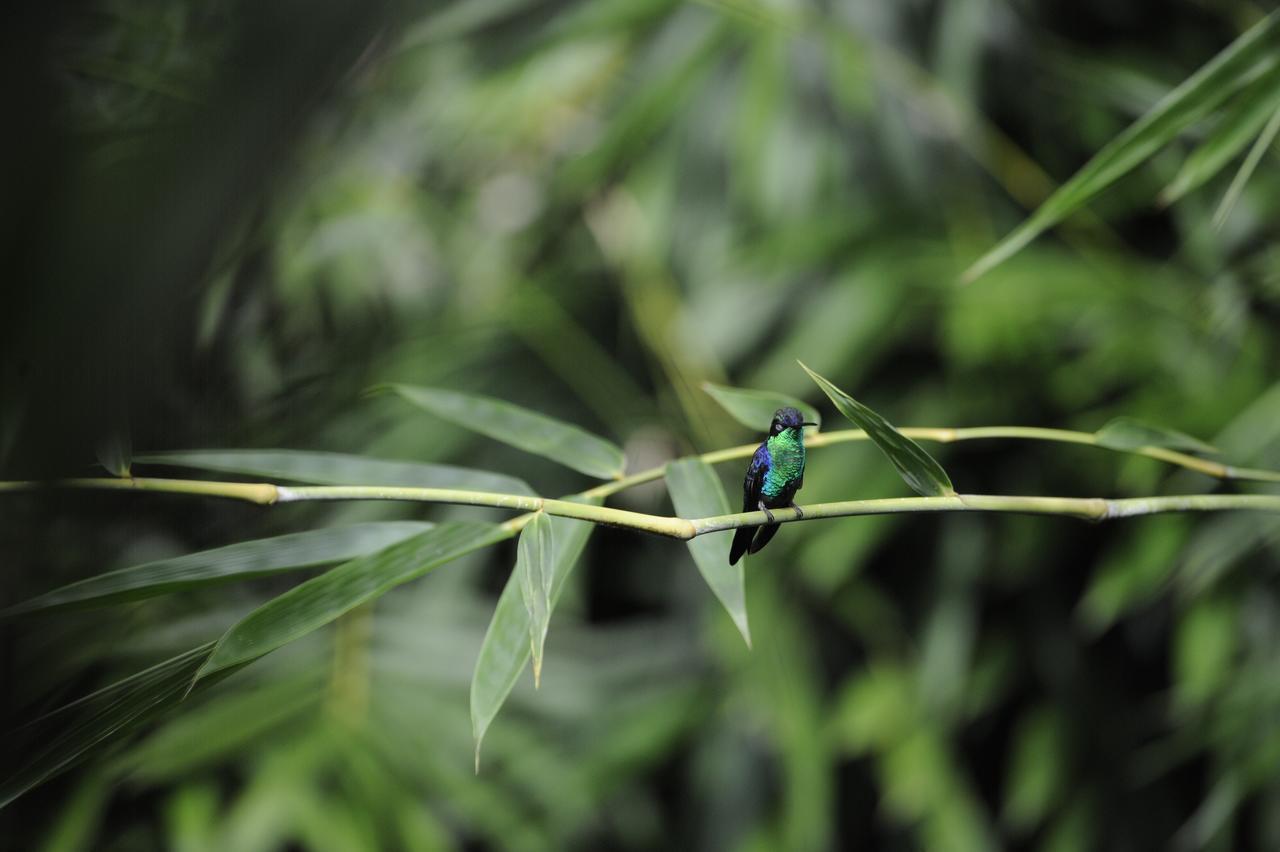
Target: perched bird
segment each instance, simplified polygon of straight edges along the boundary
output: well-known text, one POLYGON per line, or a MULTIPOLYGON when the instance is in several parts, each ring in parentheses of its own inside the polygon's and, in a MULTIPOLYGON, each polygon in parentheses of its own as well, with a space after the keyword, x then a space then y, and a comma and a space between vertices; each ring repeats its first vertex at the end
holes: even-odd
POLYGON ((801 413, 795 408, 787 407, 775 411, 767 438, 755 452, 747 469, 744 481, 743 512, 764 510, 771 524, 759 527, 743 527, 736 530, 729 557, 729 564, 733 565, 747 552, 754 553, 763 548, 777 532, 779 524, 774 523, 770 509, 789 507, 801 512, 792 500, 803 484, 805 466, 804 427, 818 424, 803 421, 801 413))

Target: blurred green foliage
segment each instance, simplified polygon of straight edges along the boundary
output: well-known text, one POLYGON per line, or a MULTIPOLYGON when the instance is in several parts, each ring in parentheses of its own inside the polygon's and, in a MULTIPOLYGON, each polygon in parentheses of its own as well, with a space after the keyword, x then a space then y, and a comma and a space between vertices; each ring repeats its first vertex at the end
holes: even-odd
MULTIPOLYGON (((1093 430, 1125 415, 1208 440, 1234 463, 1280 468, 1280 169, 1269 139, 1218 227, 1214 214, 1262 126, 1265 67, 1100 194, 986 276, 960 285, 960 275, 1110 141, 1262 19, 1251 2, 823 3, 806 0, 468 0, 434 5, 109 1, 17 13, 0 52, 17 129, 2 141, 8 330, 0 363, 0 463, 7 478, 87 472, 96 446, 128 434, 135 450, 282 447, 498 471, 550 496, 583 489, 584 477, 363 389, 395 381, 500 397, 612 438, 635 471, 754 437, 701 389, 707 381, 821 401, 796 358, 902 425, 1024 424, 1093 430)), ((477 776, 467 695, 480 644, 516 555, 514 542, 469 555, 212 684, 0 812, 3 845, 24 849, 863 848, 1280 848, 1280 690, 1273 672, 1280 641, 1280 527, 1262 516, 1160 517, 1094 527, 1061 518, 877 516, 790 525, 746 569, 752 651, 702 581, 684 544, 605 529, 594 532, 551 618, 539 690, 526 673, 487 733, 477 776)), ((92 574, 261 537, 360 521, 502 519, 488 510, 373 503, 255 507, 143 495, 46 494, 5 498, 6 606, 92 574)), ((3 707, 13 765, 47 743, 19 724, 208 641, 296 580, 279 575, 93 610, 3 622, 3 707)), ((1200 475, 1085 447, 975 442, 938 451, 956 488, 969 492, 1112 497, 1225 488, 1200 475)), ((872 446, 847 444, 812 452, 803 501, 902 495, 909 491, 872 446)), ((620 494, 617 506, 669 513, 667 493, 657 485, 620 494)), ((717 469, 734 495, 737 464, 717 469)))

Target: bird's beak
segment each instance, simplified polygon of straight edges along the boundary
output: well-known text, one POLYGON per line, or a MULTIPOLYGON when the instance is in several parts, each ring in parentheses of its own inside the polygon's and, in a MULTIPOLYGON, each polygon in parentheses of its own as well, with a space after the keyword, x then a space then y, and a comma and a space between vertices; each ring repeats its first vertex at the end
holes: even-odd
POLYGON ((819 424, 815 422, 811 422, 805 421, 807 422, 803 422, 799 425, 804 426, 818 426, 819 424))

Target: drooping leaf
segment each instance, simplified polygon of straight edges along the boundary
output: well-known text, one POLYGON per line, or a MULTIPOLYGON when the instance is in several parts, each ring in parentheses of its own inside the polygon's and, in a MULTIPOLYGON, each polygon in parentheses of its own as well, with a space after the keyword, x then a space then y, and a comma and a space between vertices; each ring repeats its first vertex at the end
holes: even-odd
POLYGON ((623 451, 610 442, 573 425, 501 400, 460 392, 392 383, 384 387, 435 416, 531 453, 545 457, 585 474, 607 479, 621 477, 624 467, 623 451))
POLYGON ((1119 417, 1110 421, 1095 433, 1096 440, 1100 446, 1116 450, 1128 451, 1146 447, 1156 447, 1208 454, 1217 454, 1219 450, 1205 442, 1181 432, 1163 427, 1151 425, 1129 417, 1119 417))
MULTIPOLYGON (((745 598, 744 562, 740 560, 736 565, 728 565, 728 559, 733 530, 697 536, 686 543, 702 576, 725 608, 750 648, 751 642, 745 598)), ((677 514, 686 518, 706 517, 731 513, 732 509, 720 480, 710 465, 698 458, 691 457, 672 461, 666 465, 665 480, 677 514)))
POLYGON ((111 474, 118 477, 130 477, 131 456, 132 452, 130 440, 127 433, 120 431, 115 431, 101 437, 95 447, 97 458, 100 464, 111 474))
POLYGON ((166 465, 266 477, 297 482, 328 485, 382 485, 402 487, 429 487, 533 495, 533 490, 520 479, 502 474, 447 465, 369 458, 357 455, 314 451, 272 450, 198 450, 152 453, 136 456, 136 462, 166 465))
POLYGON ((1280 68, 1276 68, 1249 85, 1238 101, 1230 105, 1210 134, 1185 161, 1175 177, 1161 193, 1160 200, 1166 205, 1174 202, 1215 175, 1253 139, 1258 136, 1266 123, 1280 106, 1280 68))
POLYGON ((60 708, 22 728, 23 741, 41 744, 40 749, 0 785, 0 807, 6 806, 19 796, 83 760, 109 741, 157 715, 180 699, 189 687, 193 675, 207 658, 212 648, 209 643, 172 658, 60 708))
POLYGON ((301 584, 257 608, 228 630, 221 638, 196 677, 203 678, 226 668, 258 658, 327 624, 355 607, 379 597, 394 587, 417 578, 449 561, 509 536, 500 526, 476 522, 446 522, 374 554, 355 559, 301 584))
POLYGON ((857 401, 830 382, 801 363, 802 367, 831 400, 838 410, 856 426, 864 430, 868 436, 886 456, 913 490, 924 496, 946 496, 956 494, 951 482, 942 466, 914 441, 904 436, 879 414, 857 401))
POLYGON ((1235 92, 1243 84, 1274 67, 1280 59, 1280 12, 1273 12, 1238 38, 1160 101, 1153 108, 1105 146, 1071 178, 1049 197, 1030 217, 974 263, 962 277, 967 281, 974 280, 1009 258, 1042 232, 1063 220, 1116 180, 1147 159, 1186 128, 1198 121, 1235 92))
POLYGON ((535 686, 540 685, 543 650, 550 620, 550 601, 554 551, 550 518, 544 512, 537 512, 533 520, 522 530, 518 544, 518 552, 515 570, 520 579, 523 598, 530 619, 529 634, 535 682, 535 686))
POLYGON ((767 391, 735 388, 704 382, 701 387, 710 395, 739 423, 757 432, 766 432, 776 410, 785 407, 794 407, 800 411, 804 420, 821 424, 820 415, 816 408, 787 395, 767 391))
MULTIPOLYGON (((471 718, 478 766, 480 745, 487 730, 514 686, 530 657, 530 614, 524 603, 518 575, 513 571, 500 596, 479 653, 473 675, 470 693, 471 718)), ((554 547, 548 613, 553 612, 572 568, 583 550, 594 525, 588 522, 559 517, 549 517, 554 547)), ((598 505, 598 500, 586 501, 598 505)))
POLYGON ((243 542, 173 558, 141 564, 81 580, 12 606, 0 613, 0 617, 72 606, 102 604, 146 598, 179 590, 300 569, 346 560, 376 552, 430 528, 429 522, 373 522, 321 529, 243 542))

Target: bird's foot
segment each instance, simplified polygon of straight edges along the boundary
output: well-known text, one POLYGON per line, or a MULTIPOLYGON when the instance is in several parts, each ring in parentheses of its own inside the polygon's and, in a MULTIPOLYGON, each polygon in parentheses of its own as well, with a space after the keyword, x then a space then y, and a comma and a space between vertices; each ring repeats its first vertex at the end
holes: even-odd
POLYGON ((760 510, 764 512, 769 523, 771 524, 775 523, 775 518, 769 508, 764 505, 762 500, 758 504, 760 510))
POLYGON ((797 519, 804 519, 804 513, 800 506, 796 505, 795 503, 791 503, 789 507, 795 511, 797 519))

